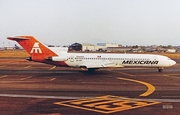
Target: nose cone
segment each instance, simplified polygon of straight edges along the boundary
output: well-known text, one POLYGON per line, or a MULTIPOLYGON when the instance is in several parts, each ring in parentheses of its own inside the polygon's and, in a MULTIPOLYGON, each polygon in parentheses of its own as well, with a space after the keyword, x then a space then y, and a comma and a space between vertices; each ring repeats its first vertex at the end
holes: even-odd
POLYGON ((172 66, 176 64, 177 63, 173 60, 171 60, 170 66, 172 66))

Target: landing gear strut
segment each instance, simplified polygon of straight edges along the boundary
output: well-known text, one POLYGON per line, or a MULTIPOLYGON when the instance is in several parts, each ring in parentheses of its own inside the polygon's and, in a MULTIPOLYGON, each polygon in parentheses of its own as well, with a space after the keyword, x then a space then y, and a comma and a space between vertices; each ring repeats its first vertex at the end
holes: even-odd
POLYGON ((163 69, 163 67, 159 67, 158 70, 158 72, 163 72, 164 67, 163 69))

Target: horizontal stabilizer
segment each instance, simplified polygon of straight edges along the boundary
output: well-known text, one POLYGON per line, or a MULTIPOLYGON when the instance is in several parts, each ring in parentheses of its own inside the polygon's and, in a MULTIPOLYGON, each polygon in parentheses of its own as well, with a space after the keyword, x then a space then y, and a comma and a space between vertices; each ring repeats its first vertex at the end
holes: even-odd
POLYGON ((14 41, 21 40, 29 40, 31 38, 26 38, 22 36, 16 36, 14 37, 7 37, 7 39, 12 40, 16 40, 14 41))

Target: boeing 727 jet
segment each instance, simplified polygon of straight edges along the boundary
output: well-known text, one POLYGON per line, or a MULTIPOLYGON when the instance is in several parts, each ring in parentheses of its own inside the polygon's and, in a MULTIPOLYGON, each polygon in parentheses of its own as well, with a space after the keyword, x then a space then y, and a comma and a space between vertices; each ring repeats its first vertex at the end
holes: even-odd
POLYGON ((38 62, 50 64, 57 66, 68 67, 70 67, 87 68, 89 72, 93 72, 97 69, 102 68, 122 67, 126 67, 130 66, 130 67, 134 66, 145 67, 153 67, 158 68, 158 71, 161 72, 163 71, 164 67, 168 67, 172 66, 176 64, 176 62, 165 56, 160 55, 148 54, 128 54, 100 53, 70 53, 62 49, 58 49, 53 47, 48 47, 43 44, 37 40, 32 36, 17 36, 13 37, 8 37, 9 40, 14 40, 18 42, 31 56, 28 60, 38 62))

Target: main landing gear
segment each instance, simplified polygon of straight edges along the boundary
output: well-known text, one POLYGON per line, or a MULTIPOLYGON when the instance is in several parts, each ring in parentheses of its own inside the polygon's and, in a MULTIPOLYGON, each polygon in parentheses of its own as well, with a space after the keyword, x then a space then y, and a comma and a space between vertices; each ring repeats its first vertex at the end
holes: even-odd
POLYGON ((88 73, 94 73, 96 69, 99 69, 97 68, 88 68, 88 73))
POLYGON ((164 68, 163 67, 159 67, 158 70, 158 72, 163 72, 164 68))

